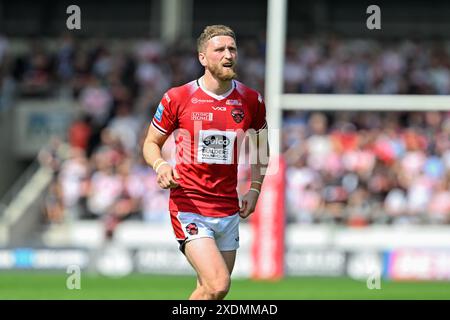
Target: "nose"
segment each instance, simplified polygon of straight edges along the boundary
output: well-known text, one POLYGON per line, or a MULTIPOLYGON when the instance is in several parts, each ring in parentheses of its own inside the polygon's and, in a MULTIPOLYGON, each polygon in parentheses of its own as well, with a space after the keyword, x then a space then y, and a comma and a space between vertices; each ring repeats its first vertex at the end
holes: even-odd
POLYGON ((225 51, 225 58, 230 59, 232 59, 232 54, 230 50, 231 49, 226 48, 225 51))

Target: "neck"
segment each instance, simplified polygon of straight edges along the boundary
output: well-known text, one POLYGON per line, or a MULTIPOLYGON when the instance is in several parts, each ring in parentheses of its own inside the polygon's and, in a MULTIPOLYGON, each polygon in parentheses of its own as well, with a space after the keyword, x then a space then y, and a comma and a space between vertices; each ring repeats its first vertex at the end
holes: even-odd
POLYGON ((205 89, 217 95, 221 95, 225 93, 231 89, 232 87, 232 80, 222 80, 218 79, 212 75, 209 71, 206 71, 204 75, 200 81, 202 81, 202 84, 205 89))

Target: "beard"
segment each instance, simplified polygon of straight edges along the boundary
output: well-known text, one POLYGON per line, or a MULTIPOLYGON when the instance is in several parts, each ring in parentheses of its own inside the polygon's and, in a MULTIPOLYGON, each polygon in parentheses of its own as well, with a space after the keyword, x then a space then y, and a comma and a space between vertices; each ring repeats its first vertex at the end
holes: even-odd
POLYGON ((230 68, 228 68, 224 67, 219 64, 214 64, 216 65, 208 65, 207 67, 211 74, 215 77, 222 81, 228 81, 236 78, 237 77, 237 73, 235 71, 235 64, 230 68))

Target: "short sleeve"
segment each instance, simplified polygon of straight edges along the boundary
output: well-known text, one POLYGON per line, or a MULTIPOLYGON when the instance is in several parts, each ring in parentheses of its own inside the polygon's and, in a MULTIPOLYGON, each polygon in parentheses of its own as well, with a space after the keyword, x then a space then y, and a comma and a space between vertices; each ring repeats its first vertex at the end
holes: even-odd
POLYGON ((266 115, 266 110, 264 101, 261 95, 258 92, 258 99, 256 104, 257 106, 254 114, 254 118, 252 122, 251 128, 255 130, 257 135, 258 134, 263 130, 267 128, 266 115))
POLYGON ((151 125, 156 129, 163 135, 168 135, 172 133, 176 128, 177 124, 176 115, 176 105, 172 98, 169 96, 169 92, 166 92, 161 100, 159 104, 152 120, 151 125))

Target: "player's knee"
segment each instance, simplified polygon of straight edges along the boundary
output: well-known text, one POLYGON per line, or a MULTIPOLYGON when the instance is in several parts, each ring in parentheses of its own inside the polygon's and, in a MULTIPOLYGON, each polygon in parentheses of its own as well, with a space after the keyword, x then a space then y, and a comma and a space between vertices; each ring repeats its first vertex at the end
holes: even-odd
POLYGON ((230 287, 230 278, 231 277, 227 276, 226 277, 222 277, 217 279, 212 283, 208 284, 209 285, 205 288, 204 288, 208 296, 212 299, 218 300, 222 299, 226 296, 229 291, 230 287))

